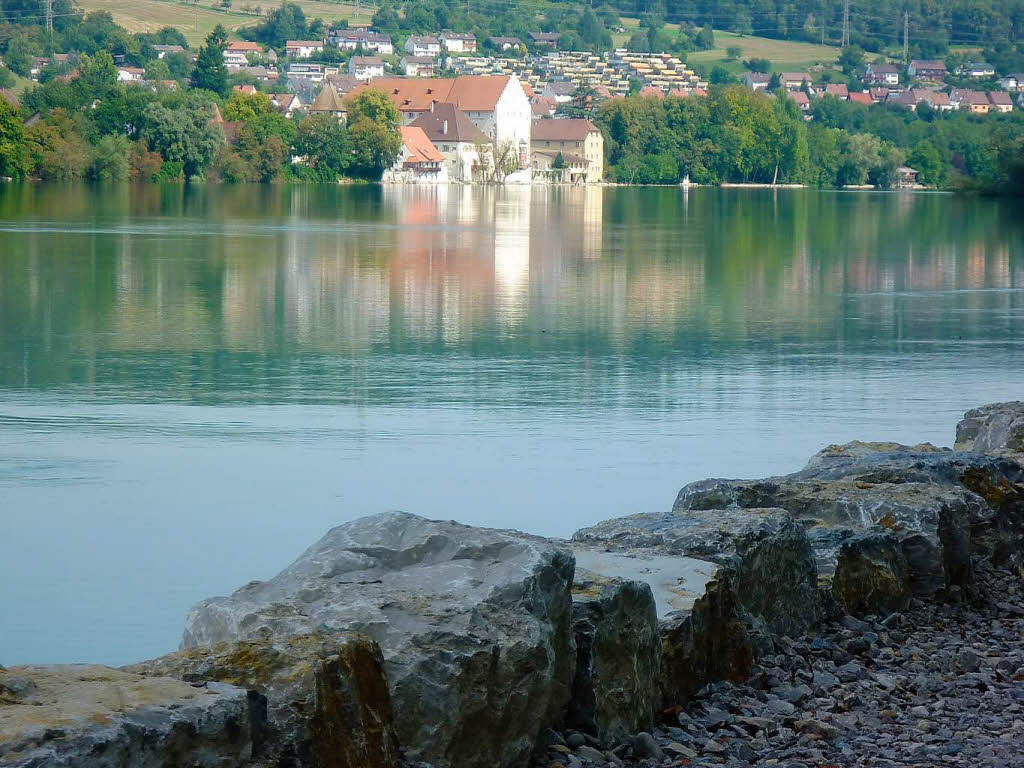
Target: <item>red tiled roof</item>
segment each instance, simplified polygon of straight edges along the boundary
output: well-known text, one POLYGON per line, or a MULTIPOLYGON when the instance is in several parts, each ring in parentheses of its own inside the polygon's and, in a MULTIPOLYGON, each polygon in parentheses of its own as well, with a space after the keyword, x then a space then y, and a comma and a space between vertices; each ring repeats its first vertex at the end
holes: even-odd
POLYGON ((349 92, 354 95, 369 87, 386 92, 401 111, 421 112, 427 110, 432 102, 452 103, 465 112, 479 111, 484 112, 492 111, 509 82, 510 76, 465 75, 454 78, 399 78, 391 77, 373 78, 349 92))
POLYGON ((869 105, 873 103, 873 99, 869 93, 859 92, 849 93, 849 99, 851 102, 869 105))
POLYGON ((403 143, 410 153, 410 157, 406 160, 406 164, 435 163, 444 163, 444 157, 431 142, 421 128, 412 126, 402 126, 400 130, 403 143))

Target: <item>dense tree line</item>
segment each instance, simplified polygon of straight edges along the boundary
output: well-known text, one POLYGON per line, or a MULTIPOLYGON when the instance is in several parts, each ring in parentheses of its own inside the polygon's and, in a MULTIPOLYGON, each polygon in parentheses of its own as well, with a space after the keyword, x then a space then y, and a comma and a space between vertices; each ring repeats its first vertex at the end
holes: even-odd
POLYGON ((634 97, 609 101, 598 109, 595 118, 604 133, 609 178, 624 183, 678 183, 686 174, 696 183, 744 182, 761 183, 799 183, 822 187, 873 184, 886 189, 894 183, 896 168, 907 162, 919 171, 921 182, 940 187, 1024 193, 1024 115, 1017 113, 980 117, 962 113, 940 114, 923 109, 918 116, 906 109, 879 105, 868 107, 827 97, 816 101, 813 120, 807 123, 792 100, 735 86, 713 86, 708 98, 634 97))

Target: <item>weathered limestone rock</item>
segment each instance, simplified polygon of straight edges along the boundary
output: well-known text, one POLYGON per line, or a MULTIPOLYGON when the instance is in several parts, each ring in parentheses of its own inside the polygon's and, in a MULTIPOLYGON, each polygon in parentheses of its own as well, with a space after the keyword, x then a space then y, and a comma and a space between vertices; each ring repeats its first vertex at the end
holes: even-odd
POLYGON ((392 721, 390 700, 379 646, 367 637, 356 633, 269 638, 192 648, 125 668, 129 672, 181 679, 190 683, 223 682, 254 691, 267 700, 267 731, 256 756, 273 765, 298 765, 308 768, 391 768, 398 763, 397 743, 392 721))
POLYGON ((258 698, 250 696, 244 689, 218 683, 195 687, 179 680, 143 676, 96 665, 20 666, 0 671, 0 764, 16 768, 164 768, 168 766, 194 766, 198 768, 227 768, 250 765, 254 741, 259 741, 263 714, 258 698))
POLYGON ((1024 454, 1024 400, 986 405, 966 412, 956 428, 956 436, 955 449, 959 451, 992 452, 1008 452, 1016 454, 1024 454))
POLYGON ((569 725, 594 736, 609 747, 619 744, 627 737, 651 726, 660 703, 661 645, 655 601, 651 587, 645 582, 611 579, 577 568, 573 590, 573 627, 577 650, 576 672, 569 709, 569 725))
POLYGON ((862 615, 882 612, 888 614, 905 608, 911 595, 911 587, 906 558, 897 537, 888 531, 876 530, 855 535, 843 542, 838 555, 832 590, 837 600, 846 611, 855 615, 862 615))
POLYGON ((621 560, 637 563, 629 572, 630 578, 650 578, 661 616, 662 660, 661 686, 664 702, 674 704, 687 699, 707 683, 724 679, 740 681, 750 672, 756 651, 766 643, 768 631, 784 634, 799 634, 813 625, 819 614, 815 570, 810 544, 801 526, 787 513, 777 508, 684 513, 644 514, 608 521, 577 532, 573 537, 578 561, 607 575, 624 571, 621 560), (598 546, 611 551, 600 554, 598 546))
POLYGON ((272 580, 247 584, 231 596, 206 600, 189 613, 182 647, 222 642, 356 631, 372 637, 382 649, 400 743, 439 767, 516 766, 523 764, 536 745, 541 729, 561 719, 567 704, 574 674, 576 652, 572 631, 571 586, 575 562, 571 552, 546 541, 513 533, 429 520, 402 512, 370 516, 336 527, 272 580))
POLYGON ((728 574, 735 584, 742 607, 752 615, 761 618, 772 632, 794 636, 806 630, 817 621, 816 572, 810 543, 802 527, 785 510, 757 508, 714 511, 675 511, 668 513, 641 514, 610 520, 576 532, 573 541, 591 548, 598 546, 631 553, 650 553, 698 559, 716 564, 720 569, 715 578, 720 581, 728 574))
POLYGON ((920 482, 878 483, 844 480, 799 480, 782 477, 760 480, 707 480, 689 484, 679 493, 676 509, 722 509, 751 504, 784 508, 808 526, 808 534, 814 546, 819 574, 829 576, 834 572, 842 540, 861 531, 881 527, 894 532, 902 543, 915 595, 928 596, 950 585, 966 586, 971 580, 971 528, 991 517, 992 511, 981 497, 963 487, 920 482))

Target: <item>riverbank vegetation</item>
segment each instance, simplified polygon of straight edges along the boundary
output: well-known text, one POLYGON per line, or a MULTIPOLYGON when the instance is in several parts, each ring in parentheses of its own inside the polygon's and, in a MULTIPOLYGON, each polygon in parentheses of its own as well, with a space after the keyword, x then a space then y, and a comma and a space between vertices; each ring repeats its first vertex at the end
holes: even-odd
POLYGON ((885 189, 893 185, 897 168, 906 163, 919 171, 919 182, 939 188, 1024 193, 1024 115, 1017 113, 979 117, 961 113, 928 112, 925 104, 915 113, 900 107, 879 105, 863 106, 826 96, 814 102, 813 120, 807 122, 795 102, 783 95, 762 94, 739 86, 712 87, 708 97, 631 97, 609 101, 598 109, 594 118, 604 133, 609 179, 625 183, 677 183, 688 175, 693 182, 799 183, 819 187, 872 184, 885 189))

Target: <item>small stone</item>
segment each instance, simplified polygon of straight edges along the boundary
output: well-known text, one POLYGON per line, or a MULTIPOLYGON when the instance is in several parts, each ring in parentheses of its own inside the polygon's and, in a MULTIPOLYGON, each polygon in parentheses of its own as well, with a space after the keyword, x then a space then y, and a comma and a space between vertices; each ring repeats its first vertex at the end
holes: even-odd
POLYGON ((669 741, 664 747, 664 751, 676 756, 690 758, 697 757, 697 752, 675 741, 669 741))
POLYGON ((575 749, 585 744, 586 741, 582 733, 577 732, 570 732, 565 740, 565 744, 571 749, 575 749))
POLYGON ((769 712, 786 717, 793 715, 796 711, 796 707, 792 704, 781 699, 773 699, 767 702, 766 708, 769 712))
POLYGON ((576 749, 576 755, 585 760, 602 765, 606 763, 607 759, 602 752, 588 745, 584 744, 576 749))
POLYGON ((636 756, 643 758, 651 758, 659 760, 663 758, 663 752, 653 737, 648 732, 640 732, 633 737, 632 742, 632 747, 636 756))
POLYGON ((726 747, 720 743, 712 739, 708 739, 703 746, 703 751, 708 754, 722 754, 726 752, 726 747))
POLYGON ((549 746, 549 749, 555 752, 563 754, 569 754, 571 751, 569 747, 564 744, 554 744, 549 746))

